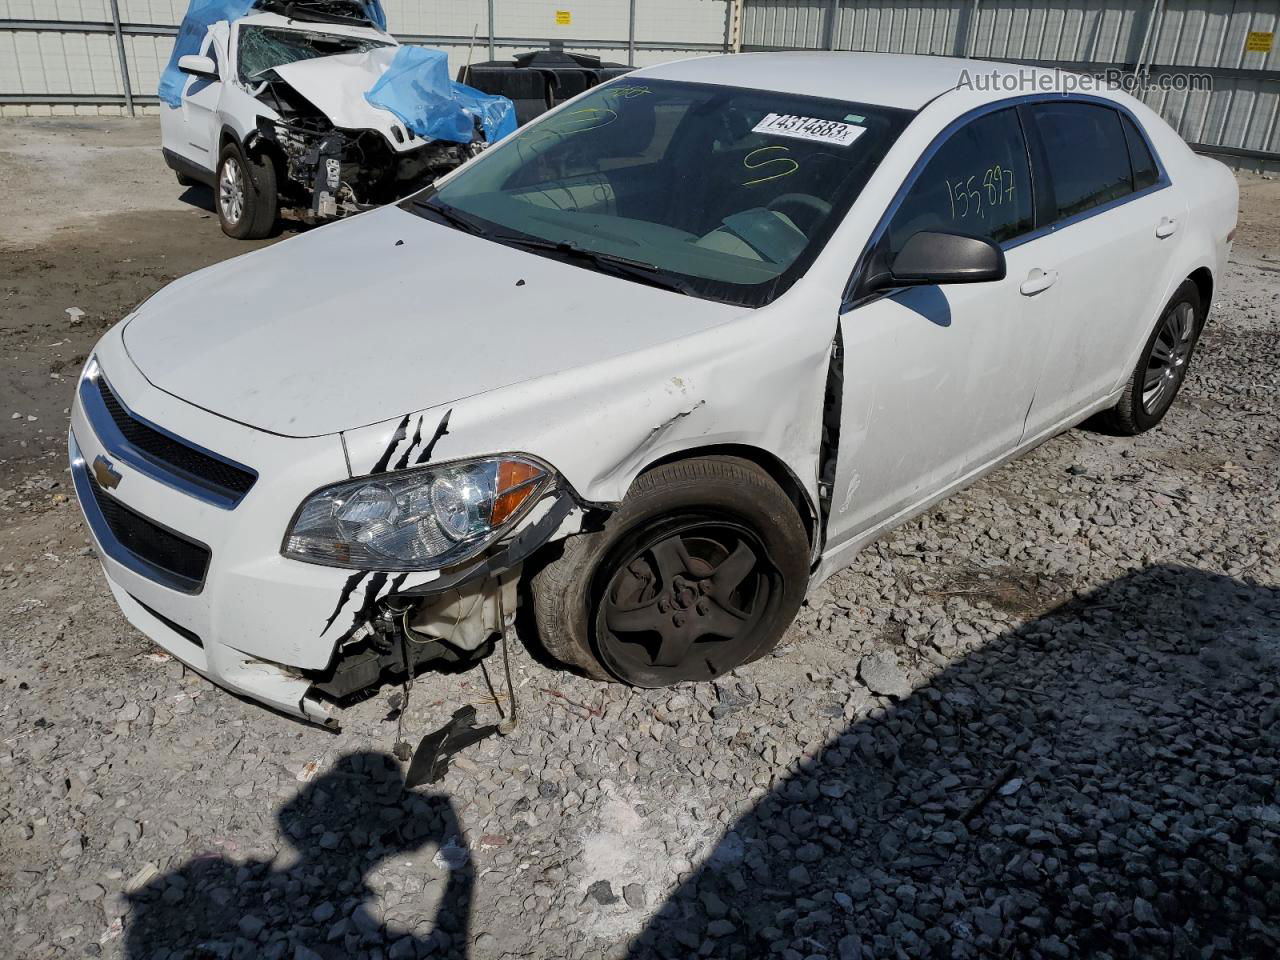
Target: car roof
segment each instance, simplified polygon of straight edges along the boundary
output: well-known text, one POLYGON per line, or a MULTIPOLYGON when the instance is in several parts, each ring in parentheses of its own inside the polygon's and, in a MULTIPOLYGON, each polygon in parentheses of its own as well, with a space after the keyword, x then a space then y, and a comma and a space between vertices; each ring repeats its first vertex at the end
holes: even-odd
POLYGON ((241 25, 266 26, 301 31, 380 40, 387 42, 396 42, 390 34, 372 27, 329 23, 287 18, 278 14, 267 12, 256 12, 237 19, 235 22, 241 25))
MULTIPOLYGON (((723 55, 686 59, 639 70, 629 75, 743 87, 857 102, 913 110, 918 110, 937 97, 957 88, 966 75, 973 79, 993 71, 1052 75, 1054 71, 1022 65, 939 56, 819 51, 796 51, 723 55)), ((988 95, 991 100, 1004 99, 1012 94, 1000 89, 988 95)))

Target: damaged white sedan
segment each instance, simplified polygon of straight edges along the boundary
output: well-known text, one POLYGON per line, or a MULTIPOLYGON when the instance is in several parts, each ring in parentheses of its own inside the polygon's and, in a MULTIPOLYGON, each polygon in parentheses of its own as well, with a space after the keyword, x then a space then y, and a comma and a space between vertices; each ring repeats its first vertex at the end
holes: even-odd
POLYGON ((342 217, 408 196, 515 129, 514 105, 504 97, 487 95, 449 79, 445 52, 400 44, 385 29, 385 18, 376 0, 193 0, 159 86, 163 156, 183 186, 202 182, 214 188, 215 207, 225 234, 248 240, 270 235, 281 207, 310 223, 342 217))
POLYGON ((1152 428, 1174 402, 1225 266, 1236 217, 1235 179, 1217 162, 1196 156, 1151 110, 1123 94, 1010 96, 965 87, 966 61, 857 54, 764 54, 692 60, 641 70, 570 100, 409 200, 201 271, 163 289, 102 338, 79 383, 69 442, 76 489, 116 599, 135 626, 211 680, 290 713, 333 725, 331 703, 433 661, 483 657, 508 632, 521 603, 547 652, 592 676, 645 686, 711 679, 771 650, 811 586, 850 562, 862 545, 1037 443, 1097 413, 1124 434, 1152 428))

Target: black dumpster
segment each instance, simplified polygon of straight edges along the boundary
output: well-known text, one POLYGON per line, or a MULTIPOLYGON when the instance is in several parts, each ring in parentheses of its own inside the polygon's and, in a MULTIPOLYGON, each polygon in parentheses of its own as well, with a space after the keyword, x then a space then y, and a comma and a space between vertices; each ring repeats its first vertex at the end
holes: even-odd
POLYGON ((619 63, 603 62, 599 57, 568 52, 554 46, 550 49, 522 53, 507 61, 491 61, 465 66, 460 70, 457 79, 485 93, 506 96, 514 102, 518 122, 523 124, 550 108, 602 82, 629 72, 634 68, 619 63))

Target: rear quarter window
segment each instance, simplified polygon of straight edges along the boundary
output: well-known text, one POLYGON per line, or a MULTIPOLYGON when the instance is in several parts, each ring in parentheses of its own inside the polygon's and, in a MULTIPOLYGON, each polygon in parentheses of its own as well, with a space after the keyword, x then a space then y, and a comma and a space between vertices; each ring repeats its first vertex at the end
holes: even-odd
POLYGON ((1092 104, 1066 102, 1034 104, 1031 111, 1044 146, 1049 178, 1056 208, 1056 220, 1066 219, 1130 194, 1133 190, 1128 148, 1119 113, 1108 107, 1092 104))
POLYGON ((1122 116, 1122 123, 1131 161, 1134 191, 1139 191, 1154 185, 1159 180, 1159 171, 1147 142, 1133 121, 1126 116, 1122 116))

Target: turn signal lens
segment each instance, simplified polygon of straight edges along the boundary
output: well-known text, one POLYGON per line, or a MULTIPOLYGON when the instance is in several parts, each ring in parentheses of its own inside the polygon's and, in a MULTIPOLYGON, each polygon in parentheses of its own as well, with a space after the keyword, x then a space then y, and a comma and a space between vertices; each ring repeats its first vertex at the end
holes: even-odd
POLYGON ((539 482, 545 474, 534 465, 525 461, 503 460, 498 465, 496 489, 497 493, 492 510, 490 525, 496 528, 517 512, 521 506, 540 486, 539 482))

